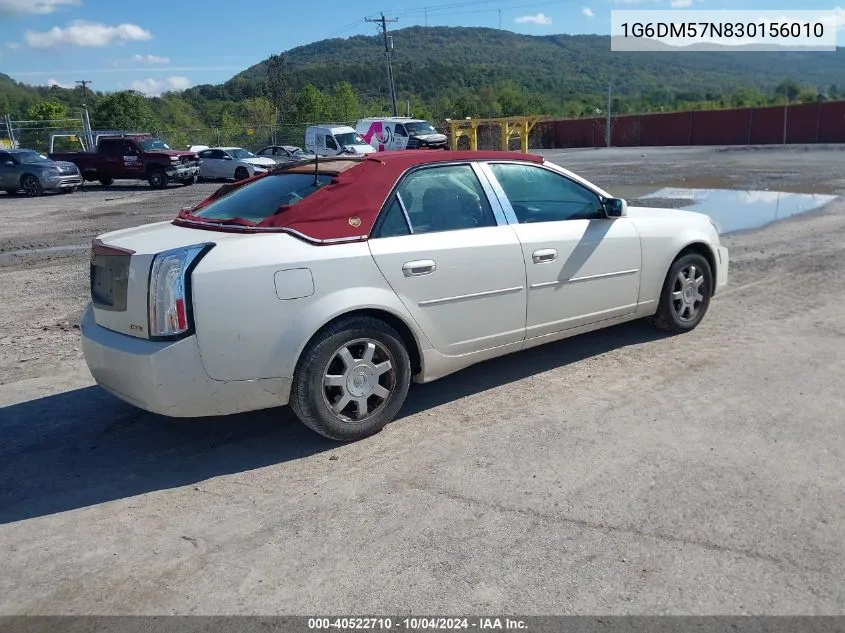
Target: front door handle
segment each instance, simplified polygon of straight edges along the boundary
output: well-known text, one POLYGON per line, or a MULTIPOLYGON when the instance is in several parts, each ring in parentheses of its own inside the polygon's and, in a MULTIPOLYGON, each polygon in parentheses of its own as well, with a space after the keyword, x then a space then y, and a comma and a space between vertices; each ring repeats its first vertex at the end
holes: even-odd
POLYGON ((542 249, 534 251, 532 256, 533 262, 536 264, 554 262, 557 258, 558 255, 556 249, 542 249))
POLYGON ((436 263, 432 260, 416 260, 404 264, 402 268, 405 277, 409 277, 427 275, 436 271, 436 263))

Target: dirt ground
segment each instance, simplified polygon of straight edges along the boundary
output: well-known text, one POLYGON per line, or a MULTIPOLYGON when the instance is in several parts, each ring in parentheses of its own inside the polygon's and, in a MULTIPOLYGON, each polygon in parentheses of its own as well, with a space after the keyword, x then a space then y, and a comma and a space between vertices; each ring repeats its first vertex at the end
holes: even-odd
MULTIPOLYGON (((845 328, 845 203, 724 239, 732 255, 731 282, 696 332, 667 338, 641 323, 633 323, 492 361, 428 385, 414 387, 400 418, 377 437, 341 447, 303 429, 286 409, 218 419, 174 421, 140 412, 93 387, 81 356, 77 321, 87 298, 87 245, 101 232, 168 218, 214 190, 215 184, 158 191, 127 185, 35 200, 0 195, 0 550, 0 614, 312 614, 316 613, 707 614, 845 614, 845 328)), ((619 195, 632 198, 664 186, 714 187, 845 194, 845 152, 840 147, 772 149, 657 148, 547 151, 548 157, 619 195)))

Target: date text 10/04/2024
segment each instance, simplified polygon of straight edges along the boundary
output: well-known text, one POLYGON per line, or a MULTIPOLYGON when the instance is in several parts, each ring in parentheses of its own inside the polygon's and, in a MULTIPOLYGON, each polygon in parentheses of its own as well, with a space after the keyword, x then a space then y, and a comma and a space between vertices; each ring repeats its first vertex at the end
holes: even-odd
POLYGON ((309 618, 307 625, 309 630, 403 630, 407 631, 444 630, 527 630, 527 625, 523 620, 507 618, 489 617, 461 618, 413 617, 406 618, 362 617, 352 618, 309 618))
POLYGON ((626 38, 731 38, 823 38, 825 34, 825 25, 820 22, 811 23, 791 22, 778 23, 732 22, 682 22, 678 23, 668 22, 627 23, 621 24, 622 36, 626 38))

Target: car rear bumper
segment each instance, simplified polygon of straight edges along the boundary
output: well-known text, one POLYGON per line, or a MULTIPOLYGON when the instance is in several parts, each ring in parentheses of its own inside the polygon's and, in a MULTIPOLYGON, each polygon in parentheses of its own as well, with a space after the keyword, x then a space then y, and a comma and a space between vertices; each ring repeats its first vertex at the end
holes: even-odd
POLYGON ((716 281, 714 294, 718 293, 726 287, 728 283, 729 263, 729 253, 727 247, 718 247, 716 252, 717 262, 716 281))
POLYGON ((199 417, 231 414, 260 409, 281 406, 287 403, 290 389, 290 380, 276 379, 222 382, 210 379, 203 369, 196 335, 172 342, 156 342, 132 337, 106 329, 95 322, 93 310, 90 303, 82 317, 81 326, 83 353, 89 369, 97 384, 120 399, 144 410, 172 417, 199 417))

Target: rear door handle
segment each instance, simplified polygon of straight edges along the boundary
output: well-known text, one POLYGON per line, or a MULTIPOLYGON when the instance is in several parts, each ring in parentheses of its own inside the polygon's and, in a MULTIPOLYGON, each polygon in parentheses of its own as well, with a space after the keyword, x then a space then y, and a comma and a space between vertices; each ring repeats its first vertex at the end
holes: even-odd
POLYGON ((534 251, 532 255, 533 262, 536 264, 552 262, 556 260, 558 255, 556 249, 542 249, 534 251))
POLYGON ((416 260, 404 264, 402 268, 405 277, 409 277, 427 275, 433 273, 436 269, 436 263, 432 260, 416 260))

